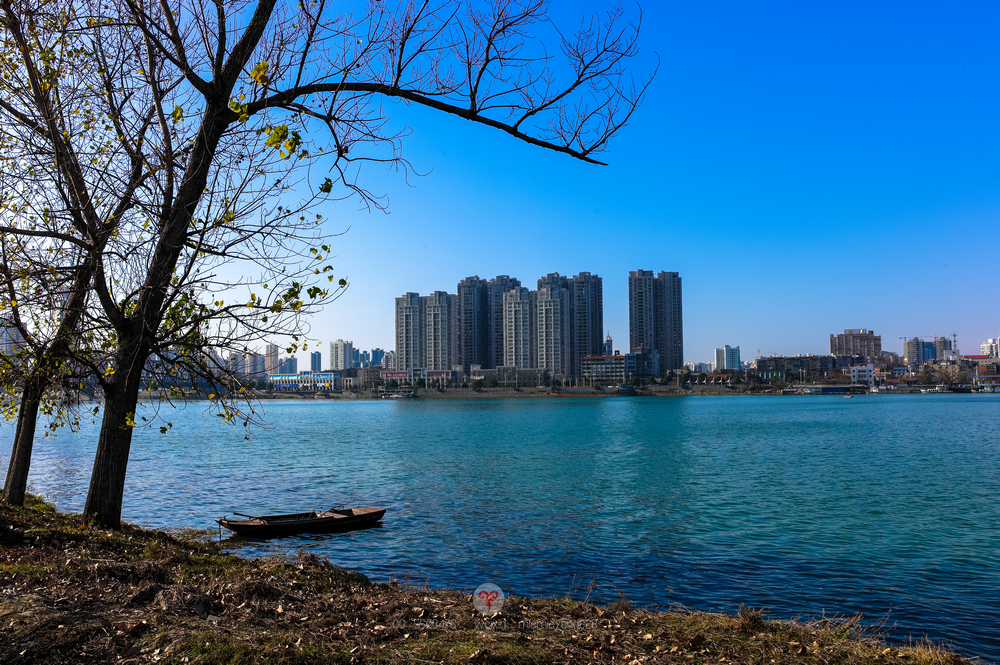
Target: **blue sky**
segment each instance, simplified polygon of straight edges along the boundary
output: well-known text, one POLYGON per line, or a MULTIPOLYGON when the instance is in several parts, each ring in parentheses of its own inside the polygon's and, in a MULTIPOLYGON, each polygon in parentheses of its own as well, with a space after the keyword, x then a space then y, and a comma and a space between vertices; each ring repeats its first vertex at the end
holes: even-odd
MULTIPOLYGON (((864 326, 882 335, 884 349, 901 351, 901 336, 957 334, 963 353, 978 353, 979 344, 1000 331, 997 278, 1000 273, 1000 38, 1000 6, 995 3, 815 3, 659 2, 643 4, 642 54, 635 64, 638 73, 650 70, 659 56, 660 68, 645 103, 605 156, 609 167, 594 166, 518 142, 493 130, 422 109, 392 105, 394 121, 413 128, 403 152, 425 176, 407 179, 395 172, 365 171, 366 183, 389 197, 391 214, 369 213, 350 201, 327 210, 331 231, 350 230, 335 241, 335 268, 351 282, 346 295, 312 319, 312 336, 321 339, 325 367, 329 340, 346 338, 361 348, 394 348, 393 298, 407 291, 453 290, 464 276, 513 275, 529 286, 545 273, 590 271, 604 277, 605 326, 623 350, 628 338, 627 272, 636 269, 679 271, 684 281, 685 360, 706 360, 722 344, 739 345, 745 360, 757 354, 828 353, 830 334, 864 326)), ((560 25, 573 27, 582 15, 608 7, 606 3, 553 1, 551 14, 560 25)))

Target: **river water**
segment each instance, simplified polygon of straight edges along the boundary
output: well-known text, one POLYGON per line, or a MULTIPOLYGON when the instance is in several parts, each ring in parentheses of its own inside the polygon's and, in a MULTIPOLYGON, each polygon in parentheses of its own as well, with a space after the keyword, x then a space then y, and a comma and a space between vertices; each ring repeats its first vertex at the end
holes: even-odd
MULTIPOLYGON (((517 595, 583 597, 592 579, 598 584, 591 598, 606 602, 623 594, 637 605, 733 611, 742 604, 765 609, 774 617, 863 614, 868 622, 887 621, 890 638, 947 641, 961 654, 1000 662, 1000 395, 867 396, 854 397, 743 397, 532 399, 500 401, 265 402, 266 428, 226 425, 200 402, 179 410, 161 407, 158 416, 174 425, 166 436, 159 433, 160 422, 134 435, 123 518, 150 527, 214 527, 213 519, 233 510, 246 513, 294 512, 346 503, 387 507, 382 527, 342 535, 293 537, 276 541, 282 546, 306 548, 371 577, 470 590, 488 580, 517 595)), ((97 429, 87 424, 79 431, 38 440, 29 483, 66 511, 80 511, 86 494, 97 429)), ((0 429, 0 455, 9 460, 12 430, 0 429)), ((250 545, 249 554, 266 551, 270 544, 250 545)), ((150 405, 138 415, 156 419, 150 405)))

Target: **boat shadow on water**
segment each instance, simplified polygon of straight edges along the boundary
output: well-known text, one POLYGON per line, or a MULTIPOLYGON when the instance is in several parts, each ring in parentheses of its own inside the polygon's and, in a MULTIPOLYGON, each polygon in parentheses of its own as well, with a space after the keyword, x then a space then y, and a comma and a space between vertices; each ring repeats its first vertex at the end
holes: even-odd
POLYGON ((304 541, 317 543, 350 536, 355 532, 383 529, 385 525, 380 521, 374 523, 321 533, 283 533, 270 536, 262 535, 248 535, 230 534, 222 537, 219 542, 224 545, 228 544, 236 546, 259 544, 281 544, 281 541, 287 540, 304 541))

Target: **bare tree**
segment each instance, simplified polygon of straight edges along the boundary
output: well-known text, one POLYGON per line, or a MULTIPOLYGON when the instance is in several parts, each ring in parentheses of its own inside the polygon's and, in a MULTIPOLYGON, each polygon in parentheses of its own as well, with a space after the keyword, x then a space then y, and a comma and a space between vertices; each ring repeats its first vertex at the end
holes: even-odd
POLYGON ((639 104, 649 80, 634 84, 624 65, 636 52, 637 25, 628 24, 620 8, 583 25, 571 38, 558 34, 560 55, 549 54, 533 35, 547 25, 544 0, 419 3, 371 1, 359 16, 334 12, 325 0, 299 3, 143 0, 71 1, 39 7, 1 0, 7 48, 26 74, 39 80, 19 103, 0 101, 0 110, 23 137, 56 157, 45 173, 63 195, 64 235, 86 251, 79 274, 92 262, 92 291, 113 334, 107 367, 98 373, 106 402, 85 514, 105 526, 118 527, 139 391, 153 356, 166 368, 186 357, 205 370, 210 349, 241 348, 239 343, 282 331, 298 336, 304 313, 333 299, 347 283, 334 278, 320 209, 332 200, 354 195, 376 209, 385 203, 361 181, 363 164, 379 163, 409 168, 400 150, 404 133, 391 128, 386 99, 420 105, 497 129, 525 142, 594 163, 639 104), (36 27, 43 13, 63 37, 48 46, 36 27), (85 54, 85 62, 69 71, 53 53, 69 59, 85 54))

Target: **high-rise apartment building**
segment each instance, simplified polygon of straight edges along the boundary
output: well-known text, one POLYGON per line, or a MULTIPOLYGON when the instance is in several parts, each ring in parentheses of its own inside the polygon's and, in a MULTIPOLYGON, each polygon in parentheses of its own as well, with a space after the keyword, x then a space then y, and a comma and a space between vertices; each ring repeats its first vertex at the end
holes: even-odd
POLYGON ((386 351, 382 357, 381 364, 382 368, 389 371, 396 371, 396 360, 397 356, 395 351, 389 350, 391 351, 386 351))
POLYGON ((946 337, 934 337, 935 358, 940 361, 950 359, 957 353, 958 349, 953 347, 953 340, 946 337))
POLYGON ((375 347, 371 351, 371 362, 372 366, 382 366, 382 360, 386 352, 380 348, 375 347))
POLYGON ((22 336, 11 318, 0 318, 0 353, 15 354, 19 349, 24 347, 24 342, 22 336))
POLYGON ((247 354, 244 360, 244 374, 249 378, 253 380, 263 379, 266 375, 265 356, 258 354, 247 354))
POLYGON ((419 294, 410 292, 395 299, 396 346, 395 351, 396 371, 407 371, 414 368, 422 368, 424 360, 423 345, 424 334, 423 317, 423 311, 419 294))
POLYGON ((503 318, 504 336, 504 359, 502 365, 520 368, 537 368, 537 329, 536 292, 523 287, 516 287, 503 295, 504 312, 503 318))
POLYGON ((457 296, 443 291, 435 291, 431 295, 421 298, 425 310, 424 317, 425 332, 424 343, 424 367, 429 370, 438 371, 451 371, 458 357, 458 339, 457 330, 458 316, 457 296))
POLYGON ((505 358, 504 295, 510 291, 521 286, 520 280, 504 275, 500 275, 488 281, 485 288, 485 355, 482 367, 490 369, 504 366, 505 358))
POLYGON ((280 360, 277 373, 282 374, 290 375, 298 373, 297 364, 297 357, 291 356, 280 360))
POLYGON ((408 293, 396 299, 396 371, 406 371, 416 368, 423 368, 436 371, 450 371, 458 358, 458 313, 457 296, 443 291, 437 291, 428 296, 420 296, 415 293, 408 293))
POLYGON ((268 344, 265 348, 264 361, 266 374, 272 374, 277 373, 279 366, 279 349, 277 345, 273 344, 268 344))
POLYGON ((458 364, 463 365, 464 371, 468 372, 472 364, 486 366, 487 340, 487 281, 472 275, 457 284, 457 308, 458 364))
POLYGON ((904 341, 904 356, 906 364, 920 364, 924 362, 925 358, 925 343, 918 337, 908 339, 904 341))
POLYGON ((830 335, 830 354, 834 356, 861 356, 871 359, 877 359, 881 354, 881 337, 874 334, 870 329, 845 329, 844 334, 830 335))
POLYGON ((989 338, 986 342, 981 345, 981 354, 994 358, 1000 357, 1000 336, 997 338, 989 338))
POLYGON ((354 367, 354 352, 353 343, 349 341, 345 341, 340 338, 330 343, 330 369, 335 370, 342 370, 354 367))
POLYGON ((658 351, 661 375, 683 366, 682 281, 677 272, 661 272, 656 275, 651 271, 637 270, 628 273, 630 349, 645 348, 658 351))
POLYGON ((322 372, 322 367, 321 352, 317 351, 310 354, 310 368, 312 372, 322 372))
POLYGON ((732 347, 725 345, 715 349, 715 370, 737 369, 741 369, 740 350, 740 346, 732 347))
POLYGON ((548 280, 544 283, 542 279, 536 293, 535 300, 536 324, 536 367, 548 370, 552 375, 562 377, 571 375, 572 321, 571 315, 572 311, 570 292, 565 281, 548 280))
POLYGON ((570 374, 577 377, 581 377, 582 358, 601 354, 603 350, 603 279, 584 271, 570 279, 568 285, 570 294, 572 318, 570 374))

